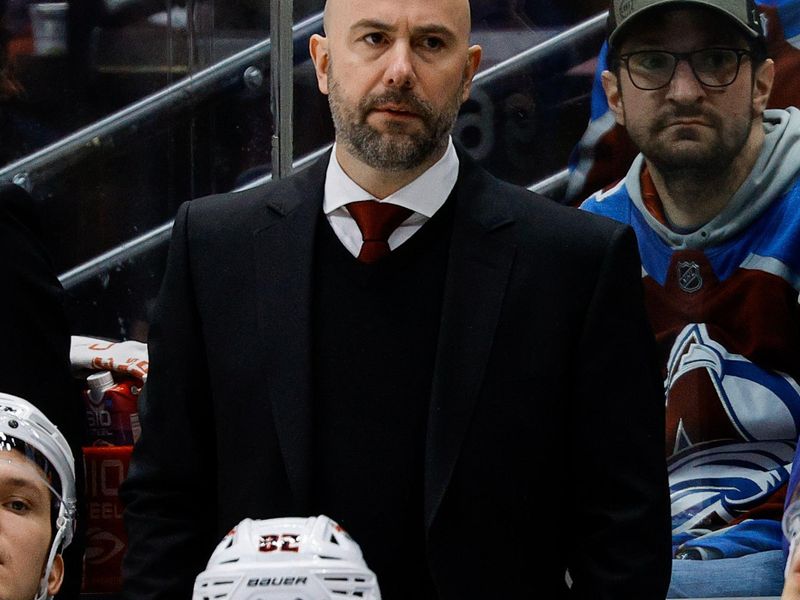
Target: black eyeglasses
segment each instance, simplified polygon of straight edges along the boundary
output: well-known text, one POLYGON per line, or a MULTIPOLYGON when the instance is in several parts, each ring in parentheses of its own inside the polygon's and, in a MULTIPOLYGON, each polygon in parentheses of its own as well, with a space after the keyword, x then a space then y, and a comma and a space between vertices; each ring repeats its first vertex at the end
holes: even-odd
POLYGON ((751 55, 750 50, 729 48, 707 48, 685 53, 680 53, 657 50, 646 50, 620 55, 619 60, 625 64, 631 81, 635 87, 644 90, 655 90, 667 86, 673 77, 679 61, 686 59, 698 81, 706 87, 724 87, 733 83, 737 78, 743 56, 751 55))

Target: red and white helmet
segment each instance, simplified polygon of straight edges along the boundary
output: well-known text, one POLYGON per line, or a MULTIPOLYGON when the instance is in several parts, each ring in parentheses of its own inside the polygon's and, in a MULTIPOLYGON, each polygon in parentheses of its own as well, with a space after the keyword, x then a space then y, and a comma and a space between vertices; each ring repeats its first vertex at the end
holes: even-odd
POLYGON ((323 514, 317 517, 259 520, 245 519, 223 538, 212 554, 205 571, 197 576, 194 587, 193 600, 326 600, 352 598, 364 600, 381 600, 376 576, 366 565, 359 546, 339 525, 323 514))

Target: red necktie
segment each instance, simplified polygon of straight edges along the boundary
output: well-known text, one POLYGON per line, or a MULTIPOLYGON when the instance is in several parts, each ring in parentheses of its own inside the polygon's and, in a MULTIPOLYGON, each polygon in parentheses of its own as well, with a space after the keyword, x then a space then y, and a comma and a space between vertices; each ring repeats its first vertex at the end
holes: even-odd
POLYGON ((388 238, 395 229, 414 212, 409 209, 396 205, 372 200, 347 203, 347 208, 361 230, 363 242, 358 258, 362 262, 370 264, 376 262, 390 253, 388 238))

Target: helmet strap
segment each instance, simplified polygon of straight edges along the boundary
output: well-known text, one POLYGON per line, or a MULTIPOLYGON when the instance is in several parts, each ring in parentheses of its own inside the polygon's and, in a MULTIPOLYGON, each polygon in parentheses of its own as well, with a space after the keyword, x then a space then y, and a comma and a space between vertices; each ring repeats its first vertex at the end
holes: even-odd
POLYGON ((38 593, 33 600, 51 600, 52 596, 48 592, 49 577, 52 569, 55 558, 61 551, 61 547, 68 529, 70 519, 64 515, 64 506, 62 502, 59 516, 57 520, 57 526, 58 528, 53 540, 44 572, 39 586, 38 593))

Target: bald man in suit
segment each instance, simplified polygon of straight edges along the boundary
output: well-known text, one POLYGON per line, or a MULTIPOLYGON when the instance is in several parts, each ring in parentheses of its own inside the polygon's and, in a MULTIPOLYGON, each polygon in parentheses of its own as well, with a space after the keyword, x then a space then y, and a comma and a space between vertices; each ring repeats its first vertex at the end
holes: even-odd
POLYGON ((142 434, 124 490, 130 545, 125 564, 127 599, 187 598, 214 545, 240 519, 324 513, 339 521, 360 544, 386 599, 501 597, 662 598, 669 578, 669 528, 663 451, 663 411, 651 337, 643 311, 635 240, 629 228, 567 209, 490 176, 454 147, 449 134, 479 64, 482 49, 469 45, 470 15, 467 0, 332 0, 326 5, 325 34, 309 42, 320 90, 328 96, 337 135, 334 150, 302 173, 249 191, 192 201, 178 211, 166 274, 150 337, 151 371, 141 408, 142 434), (370 233, 378 213, 396 228, 370 233))

